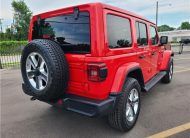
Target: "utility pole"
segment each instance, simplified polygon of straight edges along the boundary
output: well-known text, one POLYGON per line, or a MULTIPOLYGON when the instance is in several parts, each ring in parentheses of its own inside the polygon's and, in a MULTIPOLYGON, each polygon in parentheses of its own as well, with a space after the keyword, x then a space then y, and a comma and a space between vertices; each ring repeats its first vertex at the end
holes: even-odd
POLYGON ((167 6, 172 6, 172 4, 168 3, 170 4, 161 4, 160 6, 158 1, 156 1, 156 26, 158 26, 158 15, 159 9, 158 8, 162 6, 162 7, 167 6))
POLYGON ((0 18, 0 20, 1 32, 3 32, 2 23, 3 18, 0 18))
POLYGON ((0 69, 4 69, 3 68, 1 61, 1 57, 0 59, 0 69))
POLYGON ((156 3, 156 28, 158 24, 158 0, 156 3))
MULTIPOLYGON (((3 18, 0 18, 1 33, 4 31, 2 30, 2 20, 3 20, 3 18)), ((2 67, 1 58, 0 58, 0 69, 4 68, 2 67)), ((1 35, 2 35, 2 34, 1 35)), ((0 36, 1 37, 1 36, 0 36)), ((2 39, 2 38, 1 38, 2 39)))

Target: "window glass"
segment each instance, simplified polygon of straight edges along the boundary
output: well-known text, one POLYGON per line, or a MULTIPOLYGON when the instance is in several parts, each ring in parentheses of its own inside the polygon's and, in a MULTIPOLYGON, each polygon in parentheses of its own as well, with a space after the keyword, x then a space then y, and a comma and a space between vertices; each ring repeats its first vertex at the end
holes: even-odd
POLYGON ((136 33, 138 46, 140 43, 140 35, 139 28, 139 24, 140 23, 136 22, 136 33))
POLYGON ((128 19, 121 17, 108 14, 107 17, 107 26, 108 42, 109 48, 120 48, 131 47, 132 45, 131 31, 130 22, 128 19))
POLYGON ((139 46, 146 46, 148 44, 148 40, 147 29, 146 24, 138 22, 136 22, 136 28, 137 32, 136 30, 137 34, 136 33, 137 37, 137 42, 139 46))
POLYGON ((78 18, 75 17, 74 14, 67 14, 59 16, 52 17, 44 19, 41 19, 39 24, 36 22, 34 22, 33 33, 32 39, 40 39, 38 38, 46 39, 50 39, 57 42, 61 45, 64 52, 81 53, 89 53, 90 51, 90 28, 89 21, 90 23, 89 13, 87 12, 80 12, 78 18))
POLYGON ((158 37, 156 32, 156 28, 151 26, 150 28, 150 32, 152 45, 154 45, 158 44, 158 37))

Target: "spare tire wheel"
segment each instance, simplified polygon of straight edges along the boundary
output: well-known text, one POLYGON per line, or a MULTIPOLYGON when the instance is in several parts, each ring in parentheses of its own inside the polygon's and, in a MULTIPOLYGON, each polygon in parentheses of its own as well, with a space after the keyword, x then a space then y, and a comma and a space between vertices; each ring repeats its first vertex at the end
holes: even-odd
POLYGON ((21 60, 21 70, 24 83, 23 85, 23 89, 26 94, 33 96, 37 99, 49 102, 49 101, 53 101, 63 97, 65 89, 66 89, 68 84, 69 74, 68 64, 63 51, 59 45, 55 42, 50 40, 42 39, 37 39, 32 41, 28 44, 26 46, 23 50, 21 60))

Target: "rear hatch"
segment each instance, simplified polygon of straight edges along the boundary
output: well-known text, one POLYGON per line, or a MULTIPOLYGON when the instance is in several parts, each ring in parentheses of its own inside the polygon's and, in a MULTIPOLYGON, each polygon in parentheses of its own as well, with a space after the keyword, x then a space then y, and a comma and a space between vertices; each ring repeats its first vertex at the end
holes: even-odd
POLYGON ((68 90, 69 93, 78 94, 80 95, 86 92, 88 88, 87 81, 87 75, 86 71, 85 58, 88 53, 89 55, 91 50, 90 43, 90 20, 89 13, 87 12, 73 12, 73 13, 56 16, 49 17, 44 19, 39 16, 38 16, 36 21, 33 22, 32 37, 32 39, 48 39, 52 40, 56 42, 60 45, 64 52, 66 56, 69 66, 69 70, 70 78, 68 90))

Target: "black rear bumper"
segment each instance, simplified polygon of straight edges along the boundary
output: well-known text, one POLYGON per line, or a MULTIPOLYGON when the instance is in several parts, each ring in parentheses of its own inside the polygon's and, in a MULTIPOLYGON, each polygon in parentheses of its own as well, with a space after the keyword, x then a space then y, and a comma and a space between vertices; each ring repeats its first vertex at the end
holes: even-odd
POLYGON ((61 106, 70 111, 72 111, 86 116, 93 117, 101 116, 106 115, 113 111, 114 110, 115 100, 116 102, 116 97, 112 96, 111 95, 108 99, 100 101, 85 98, 71 95, 67 95, 66 97, 54 104, 60 106, 61 106))
MULTIPOLYGON (((106 115, 113 111, 114 109, 115 104, 117 95, 111 96, 105 100, 95 100, 86 98, 73 95, 65 95, 63 99, 61 99, 56 102, 49 102, 41 100, 36 97, 32 97, 31 100, 33 100, 37 99, 41 101, 46 102, 53 105, 57 106, 62 107, 70 111, 72 111, 86 116, 93 117, 101 116, 106 115)), ((32 96, 32 94, 26 91, 24 84, 22 85, 24 93, 28 95, 32 96)))

